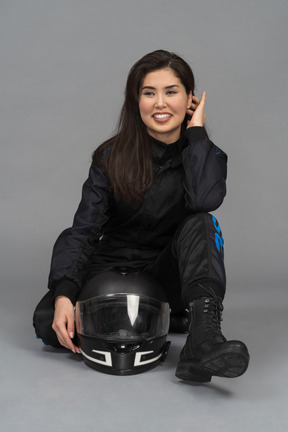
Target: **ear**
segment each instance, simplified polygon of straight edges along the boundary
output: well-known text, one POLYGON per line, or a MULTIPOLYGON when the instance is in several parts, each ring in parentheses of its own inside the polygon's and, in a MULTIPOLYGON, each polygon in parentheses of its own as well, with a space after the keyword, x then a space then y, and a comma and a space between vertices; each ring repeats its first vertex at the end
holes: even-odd
POLYGON ((188 96, 187 104, 187 108, 191 108, 190 107, 192 103, 192 92, 190 89, 190 92, 188 96))

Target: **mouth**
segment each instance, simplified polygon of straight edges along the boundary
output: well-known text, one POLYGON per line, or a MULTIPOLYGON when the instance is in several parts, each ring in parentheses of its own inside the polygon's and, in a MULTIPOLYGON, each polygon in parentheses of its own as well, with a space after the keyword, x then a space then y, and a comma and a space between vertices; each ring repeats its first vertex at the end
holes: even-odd
POLYGON ((172 116, 172 114, 168 113, 156 113, 152 115, 152 118, 157 122, 165 122, 169 120, 172 116))

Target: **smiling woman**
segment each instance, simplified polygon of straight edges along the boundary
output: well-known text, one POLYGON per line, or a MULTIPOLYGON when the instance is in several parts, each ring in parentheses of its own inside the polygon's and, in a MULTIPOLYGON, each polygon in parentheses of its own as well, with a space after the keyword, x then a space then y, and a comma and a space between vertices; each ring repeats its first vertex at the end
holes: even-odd
POLYGON ((187 62, 176 54, 162 50, 158 50, 148 54, 138 61, 131 69, 127 79, 124 102, 120 116, 118 127, 118 133, 95 151, 93 158, 93 163, 103 168, 108 174, 116 196, 126 202, 131 203, 141 200, 145 191, 149 189, 153 182, 153 161, 151 145, 149 137, 153 137, 166 144, 170 144, 178 140, 187 128, 195 126, 203 127, 202 131, 204 138, 208 138, 204 126, 206 116, 204 108, 205 104, 205 92, 200 101, 194 94, 195 81, 193 72, 187 62), (165 105, 169 106, 168 114, 169 118, 163 117, 167 114, 164 109, 165 105), (103 159, 103 151, 109 147, 109 151, 103 159))
POLYGON ((171 69, 167 68, 151 72, 146 75, 143 81, 139 99, 139 105, 140 115, 143 122, 149 135, 167 144, 171 144, 180 138, 181 127, 188 110, 191 106, 192 100, 192 90, 187 94, 184 86, 179 79, 171 69))
MULTIPOLYGON (((142 273, 162 286, 171 310, 170 331, 190 331, 180 357, 176 372, 179 379, 209 382, 212 376, 235 377, 243 374, 248 367, 249 355, 245 344, 239 341, 227 341, 221 331, 220 324, 226 285, 222 231, 216 219, 208 213, 221 205, 226 193, 227 155, 208 139, 205 129, 205 91, 200 100, 194 94, 194 77, 190 66, 176 54, 159 50, 146 55, 133 66, 128 75, 124 102, 116 135, 102 144, 94 153, 88 178, 83 187, 82 199, 74 218, 73 226, 60 235, 54 246, 49 281, 50 291, 36 309, 34 317, 35 332, 48 344, 65 347, 75 352, 85 352, 92 364, 101 364, 102 371, 109 373, 116 367, 112 360, 116 348, 120 350, 119 358, 123 359, 123 352, 130 356, 133 349, 127 338, 127 334, 135 334, 134 329, 123 327, 118 308, 113 315, 113 335, 117 334, 117 341, 105 339, 103 330, 100 345, 95 349, 96 340, 89 339, 90 348, 86 352, 81 343, 81 330, 78 325, 80 348, 75 340, 74 304, 90 286, 94 297, 99 292, 108 295, 107 279, 119 280, 113 287, 113 294, 121 294, 127 287, 130 276, 142 273)), ((156 348, 157 333, 154 346, 151 340, 137 341, 137 369, 140 364, 156 365, 156 360, 165 357, 167 350, 163 341, 156 348)), ((83 300, 99 305, 99 299, 92 300, 90 295, 83 300)), ((92 307, 92 322, 97 314, 92 307)), ((145 296, 144 287, 140 285, 140 293, 145 296)), ((104 296, 103 302, 105 310, 108 299, 104 296)), ((133 368, 125 373, 136 373, 133 368)), ((134 284, 131 296, 136 294, 134 284)), ((148 287, 154 284, 149 278, 148 287)), ((153 302, 144 301, 150 307, 153 302)), ((149 319, 148 327, 154 323, 149 319)))

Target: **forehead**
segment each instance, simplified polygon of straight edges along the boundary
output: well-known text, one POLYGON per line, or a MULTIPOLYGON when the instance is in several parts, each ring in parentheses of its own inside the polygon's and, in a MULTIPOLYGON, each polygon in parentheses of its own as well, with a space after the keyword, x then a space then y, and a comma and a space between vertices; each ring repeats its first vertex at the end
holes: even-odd
POLYGON ((148 86, 155 87, 164 87, 172 85, 182 85, 179 79, 175 74, 173 70, 169 68, 164 68, 166 69, 161 69, 151 72, 148 73, 143 79, 141 87, 148 86))

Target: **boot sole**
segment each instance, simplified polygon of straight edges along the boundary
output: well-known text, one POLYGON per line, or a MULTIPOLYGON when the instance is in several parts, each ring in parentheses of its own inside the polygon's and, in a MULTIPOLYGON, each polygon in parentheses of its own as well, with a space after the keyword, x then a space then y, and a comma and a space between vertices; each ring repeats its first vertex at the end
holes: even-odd
POLYGON ((204 368, 199 367, 200 361, 199 363, 193 362, 179 362, 177 366, 176 373, 175 372, 176 377, 177 377, 182 380, 187 381, 202 382, 200 383, 210 382, 212 377, 213 376, 209 373, 205 372, 206 371, 202 369, 204 368))
POLYGON ((247 370, 250 357, 246 346, 242 342, 236 341, 228 341, 225 345, 209 354, 205 354, 200 361, 190 360, 192 361, 179 361, 175 374, 179 379, 198 382, 210 382, 213 375, 216 376, 230 378, 234 378, 242 375, 247 370))

